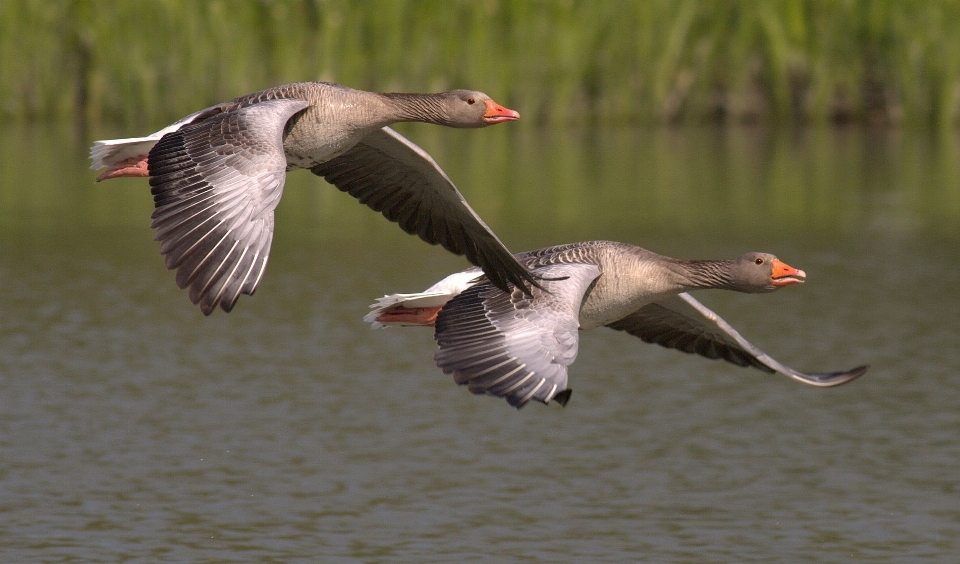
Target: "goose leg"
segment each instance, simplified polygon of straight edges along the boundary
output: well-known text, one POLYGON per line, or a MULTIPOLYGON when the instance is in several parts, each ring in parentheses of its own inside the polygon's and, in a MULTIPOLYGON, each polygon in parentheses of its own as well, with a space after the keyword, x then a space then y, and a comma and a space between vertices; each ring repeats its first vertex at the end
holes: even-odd
POLYGON ((148 165, 146 156, 138 156, 129 158, 109 166, 106 171, 99 175, 96 180, 97 182, 108 179, 119 177, 149 177, 148 165))
POLYGON ((429 326, 433 326, 437 316, 442 306, 433 307, 409 308, 399 306, 383 313, 376 318, 376 322, 387 323, 397 323, 413 325, 429 326))

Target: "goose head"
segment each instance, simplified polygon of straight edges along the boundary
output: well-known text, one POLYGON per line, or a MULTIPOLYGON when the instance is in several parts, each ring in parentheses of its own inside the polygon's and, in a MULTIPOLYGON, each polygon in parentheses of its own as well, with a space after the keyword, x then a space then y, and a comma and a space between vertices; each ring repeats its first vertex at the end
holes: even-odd
POLYGON ((771 292, 783 287, 795 284, 802 284, 805 280, 805 272, 790 266, 781 261, 774 255, 767 253, 751 252, 743 255, 733 261, 730 266, 730 276, 733 288, 739 291, 751 293, 762 293, 771 292))
POLYGON ((519 112, 507 108, 497 103, 487 95, 479 91, 463 90, 452 90, 444 94, 443 99, 444 110, 449 120, 446 124, 453 127, 476 128, 519 119, 519 112))

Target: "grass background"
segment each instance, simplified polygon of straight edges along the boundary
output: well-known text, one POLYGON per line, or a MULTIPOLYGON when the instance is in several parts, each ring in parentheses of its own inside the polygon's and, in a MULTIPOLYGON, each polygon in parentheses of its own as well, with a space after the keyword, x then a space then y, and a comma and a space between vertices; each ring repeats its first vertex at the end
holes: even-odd
POLYGON ((527 124, 618 124, 731 122, 816 123, 854 122, 953 128, 960 119, 960 0, 717 0, 573 1, 437 0, 341 1, 315 0, 162 0, 117 2, 113 0, 3 0, 0 4, 0 117, 6 120, 74 120, 147 126, 169 122, 208 105, 276 84, 302 80, 330 80, 358 88, 385 91, 435 91, 458 87, 476 88, 521 111, 527 124))

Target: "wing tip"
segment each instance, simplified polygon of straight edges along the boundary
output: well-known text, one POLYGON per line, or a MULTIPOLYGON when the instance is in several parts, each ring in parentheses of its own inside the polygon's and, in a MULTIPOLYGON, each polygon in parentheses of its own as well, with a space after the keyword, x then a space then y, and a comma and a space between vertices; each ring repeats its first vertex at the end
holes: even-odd
POLYGON ((552 400, 557 402, 561 406, 565 408, 570 398, 572 393, 572 389, 568 388, 556 393, 553 397, 552 400))
POLYGON ((841 385, 852 381, 864 375, 870 369, 871 365, 861 365, 852 369, 844 371, 827 373, 813 374, 808 374, 801 380, 805 383, 820 387, 832 387, 841 385))
POLYGON ((846 376, 842 383, 848 382, 854 379, 858 378, 868 372, 871 367, 870 365, 861 365, 857 367, 847 371, 846 376))

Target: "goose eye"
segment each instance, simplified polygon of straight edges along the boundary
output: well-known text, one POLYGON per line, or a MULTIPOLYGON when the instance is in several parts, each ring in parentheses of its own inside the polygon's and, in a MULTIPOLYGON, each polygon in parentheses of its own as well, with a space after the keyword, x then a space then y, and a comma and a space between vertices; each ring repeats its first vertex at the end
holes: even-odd
POLYGON ((760 265, 761 265, 764 263, 764 259, 759 257, 755 259, 755 264, 760 265))
POLYGON ((472 97, 471 97, 467 99, 467 103, 470 105, 471 105, 475 104, 476 100, 472 97))

